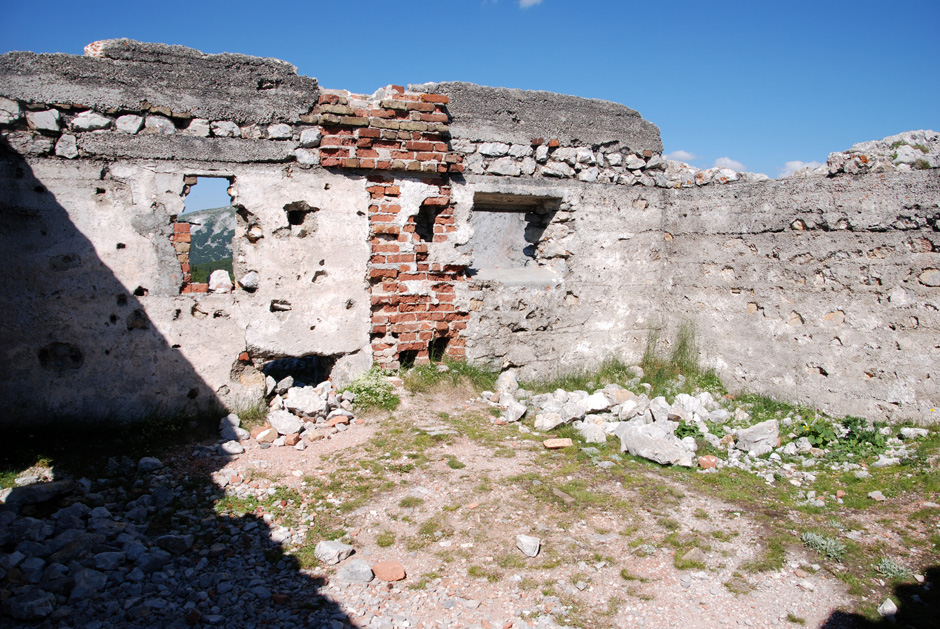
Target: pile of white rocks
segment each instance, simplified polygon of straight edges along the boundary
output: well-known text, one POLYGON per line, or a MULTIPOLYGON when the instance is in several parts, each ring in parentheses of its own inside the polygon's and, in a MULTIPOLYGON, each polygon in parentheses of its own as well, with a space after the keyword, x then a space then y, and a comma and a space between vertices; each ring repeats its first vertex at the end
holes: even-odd
MULTIPOLYGON (((814 447, 806 437, 797 434, 799 419, 789 415, 780 419, 771 419, 752 425, 752 418, 744 408, 726 408, 709 392, 676 395, 672 402, 661 396, 650 399, 645 393, 637 394, 617 384, 610 384, 593 392, 556 390, 552 393, 533 395, 520 388, 515 373, 510 369, 499 376, 495 392, 483 392, 483 399, 504 409, 498 423, 511 423, 534 414, 534 429, 543 433, 565 425, 572 425, 587 444, 603 444, 611 434, 620 440, 621 451, 665 465, 698 466, 707 473, 726 468, 736 468, 756 474, 769 483, 785 480, 798 489, 814 482, 828 450, 814 447), (721 457, 710 455, 696 457, 700 438, 723 453, 721 457), (682 424, 697 429, 698 435, 680 438, 675 434, 682 424), (711 432, 710 426, 721 426, 722 438, 711 432)), ((914 453, 907 444, 928 434, 927 429, 883 427, 880 431, 888 438, 886 449, 870 467, 897 465, 914 453)), ((836 472, 854 471, 861 478, 868 474, 865 463, 851 461, 825 462, 826 467, 836 472)), ((810 491, 799 490, 807 502, 820 505, 824 499, 810 491)), ((840 438, 848 430, 834 422, 840 438)), ((649 387, 635 380, 639 388, 649 387)))
POLYGON ((789 177, 831 176, 843 173, 852 174, 870 172, 909 172, 915 170, 933 169, 940 167, 940 133, 930 130, 911 130, 879 140, 857 143, 845 151, 830 153, 826 164, 813 168, 805 168, 797 171, 789 177))
POLYGON ((288 376, 279 381, 269 376, 266 380, 269 401, 266 422, 250 432, 240 427, 240 418, 235 414, 228 415, 220 421, 220 442, 218 446, 219 453, 225 455, 236 455, 245 452, 245 441, 252 440, 261 448, 290 446, 298 450, 305 450, 307 443, 328 437, 347 428, 358 421, 353 413, 355 394, 349 391, 338 392, 331 381, 325 381, 315 386, 307 386, 302 383, 296 383, 292 377, 288 376))

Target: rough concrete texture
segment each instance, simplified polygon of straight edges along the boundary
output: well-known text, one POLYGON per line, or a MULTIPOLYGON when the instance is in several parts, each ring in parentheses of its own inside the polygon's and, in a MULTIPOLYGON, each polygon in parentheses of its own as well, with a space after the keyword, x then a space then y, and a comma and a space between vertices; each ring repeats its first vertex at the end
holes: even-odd
POLYGON ((613 102, 545 92, 482 86, 461 82, 445 82, 408 86, 413 90, 450 96, 449 111, 452 117, 451 132, 454 138, 481 141, 507 142, 529 145, 534 138, 557 139, 564 145, 578 144, 599 145, 618 143, 622 148, 637 152, 645 150, 662 153, 662 145, 658 127, 642 118, 635 110, 613 102))
POLYGON ((245 122, 262 123, 277 121, 295 122, 316 104, 319 93, 316 79, 297 75, 296 67, 284 61, 229 53, 209 55, 187 47, 120 39, 94 43, 97 57, 23 52, 11 52, 0 56, 0 83, 7 98, 31 102, 72 103, 97 110, 140 111, 144 100, 152 107, 165 107, 182 117, 230 120, 240 124, 245 122))
POLYGON ((320 90, 284 62, 117 40, 91 48, 96 57, 10 53, 0 57, 0 245, 9 257, 0 292, 0 344, 8 368, 0 372, 0 422, 119 418, 250 406, 262 398, 265 369, 280 358, 322 357, 324 371, 340 386, 375 362, 396 367, 405 352, 425 361, 432 349, 496 367, 513 364, 524 378, 547 377, 614 357, 639 361, 652 329, 666 342, 683 322, 694 323, 707 365, 714 365, 730 386, 815 405, 831 413, 936 422, 940 393, 935 365, 940 364, 940 169, 862 171, 773 181, 733 178, 720 185, 673 188, 661 157, 658 130, 621 105, 570 97, 451 83, 420 86, 421 94, 390 86, 369 97, 320 90), (232 245, 235 287, 229 293, 207 293, 188 278, 190 232, 177 222, 188 186, 198 177, 227 177, 238 218, 232 245), (551 179, 544 170, 565 163, 570 176, 551 179))
POLYGON ((369 300, 365 278, 368 251, 365 222, 354 220, 367 198, 362 180, 317 172, 292 173, 259 164, 221 170, 217 164, 63 162, 44 159, 34 164, 10 158, 2 163, 3 211, 9 215, 0 239, 6 251, 17 250, 2 290, 2 343, 9 366, 2 381, 5 421, 29 416, 49 420, 65 417, 133 417, 157 410, 196 412, 221 403, 234 409, 252 406, 264 392, 264 379, 259 370, 270 359, 314 355, 339 357, 332 376, 341 384, 369 366, 368 337, 369 300), (228 294, 179 295, 182 275, 169 239, 171 216, 183 211, 184 174, 233 177, 234 204, 242 210, 233 244, 236 279, 254 270, 259 276, 257 291, 228 294), (301 201, 318 210, 317 231, 301 237, 292 232, 283 206, 301 201), (250 227, 261 238, 252 243, 245 234, 250 227))

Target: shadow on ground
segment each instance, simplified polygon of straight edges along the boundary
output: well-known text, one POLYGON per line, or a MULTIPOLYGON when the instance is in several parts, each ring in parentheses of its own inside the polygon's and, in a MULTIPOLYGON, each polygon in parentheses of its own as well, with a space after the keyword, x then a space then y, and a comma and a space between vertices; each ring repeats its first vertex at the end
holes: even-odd
POLYGON ((226 462, 213 450, 180 446, 204 436, 218 437, 219 405, 214 393, 151 323, 136 293, 124 287, 69 218, 68 212, 26 161, 0 139, 0 246, 7 255, 7 267, 0 282, 0 345, 4 350, 4 368, 0 370, 0 479, 7 490, 22 469, 51 470, 51 478, 38 473, 31 483, 0 494, 0 626, 15 622, 37 627, 179 627, 213 625, 232 627, 346 626, 352 623, 334 603, 318 594, 325 579, 304 573, 294 558, 284 556, 261 512, 234 518, 217 515, 215 505, 225 494, 209 477, 226 462), (153 408, 168 400, 182 402, 173 414, 127 424, 123 407, 153 408), (139 463, 140 457, 157 454, 167 465, 139 463), (166 458, 174 441, 179 457, 166 458))
POLYGON ((916 629, 934 629, 940 626, 940 566, 932 566, 926 570, 924 584, 914 583, 904 583, 895 587, 893 598, 897 605, 897 613, 874 622, 861 615, 837 612, 832 615, 823 626, 827 629, 855 628, 862 629, 903 629, 908 627, 916 629))

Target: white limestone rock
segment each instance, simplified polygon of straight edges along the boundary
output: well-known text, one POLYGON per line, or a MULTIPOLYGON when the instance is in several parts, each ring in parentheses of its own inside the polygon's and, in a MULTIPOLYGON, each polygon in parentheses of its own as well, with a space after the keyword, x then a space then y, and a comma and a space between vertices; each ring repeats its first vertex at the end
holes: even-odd
POLYGON ((8 125, 17 120, 19 120, 22 114, 19 104, 15 101, 0 96, 0 125, 8 125))
POLYGON ((34 112, 30 111, 26 112, 27 123, 29 128, 36 131, 59 132, 60 112, 54 109, 47 110, 34 112))
POLYGON ((621 441, 621 450, 636 456, 643 457, 664 465, 672 465, 676 464, 688 467, 693 465, 692 453, 682 445, 681 441, 674 435, 675 426, 674 422, 655 422, 647 425, 621 424, 622 428, 618 428, 615 434, 619 434, 621 441))
POLYGON ((539 554, 541 541, 540 538, 522 534, 516 535, 516 547, 528 557, 535 557, 539 554))
POLYGON ((76 137, 70 134, 63 134, 56 143, 55 148, 56 155, 67 159, 75 159, 78 155, 78 151, 76 137))
POLYGON ((507 155, 510 149, 510 146, 504 143, 496 142, 492 142, 488 143, 484 143, 479 146, 478 151, 482 155, 490 157, 501 157, 507 155))
POLYGON ((111 125, 111 119, 92 111, 86 111, 79 114, 73 118, 70 124, 71 129, 77 131, 90 131, 108 129, 111 125))
POLYGON ((283 123, 278 123, 267 126, 267 137, 270 139, 281 140, 290 139, 292 136, 293 130, 291 126, 283 123))
POLYGON ((211 130, 209 121, 205 119, 194 118, 183 132, 183 134, 199 137, 208 137, 211 130))
POLYGON ((276 430, 279 435, 286 435, 299 433, 303 427, 301 420, 291 413, 283 410, 276 410, 269 413, 267 417, 268 423, 276 430))
POLYGON ((304 417, 313 417, 317 415, 325 415, 329 409, 328 403, 314 387, 293 387, 288 390, 284 400, 285 407, 291 412, 304 417))
POLYGON ((143 116, 129 114, 118 117, 115 123, 115 129, 119 132, 130 134, 132 135, 139 132, 143 124, 143 116))
POLYGON ((559 413, 553 412, 538 413, 535 419, 534 426, 535 430, 543 432, 549 431, 565 423, 565 421, 559 413))
POLYGON ((217 269, 210 274, 209 279, 209 291, 215 293, 226 294, 232 292, 234 287, 228 272, 223 269, 217 269))
POLYGON ((310 128, 302 130, 300 137, 300 146, 304 148, 314 148, 319 146, 322 137, 321 128, 318 127, 314 128, 310 128))
POLYGON ((506 176, 519 176, 521 173, 521 166, 512 157, 505 157, 496 160, 489 165, 487 172, 491 174, 506 176))
POLYGON ((316 558, 320 561, 328 565, 335 565, 349 557, 354 551, 354 547, 340 542, 323 540, 317 543, 314 553, 316 558))
POLYGON ((240 137, 240 130, 237 124, 231 121, 213 121, 210 125, 210 129, 213 136, 218 137, 240 137))
POLYGON ((765 421, 745 429, 739 429, 735 431, 736 441, 736 447, 753 455, 758 456, 769 453, 775 449, 779 443, 779 428, 777 419, 765 421))
POLYGON ((172 120, 162 116, 151 115, 145 119, 144 128, 141 132, 142 134, 163 135, 170 135, 175 134, 176 130, 172 120))
POLYGON ((299 148, 294 151, 295 158, 300 165, 307 166, 314 166, 320 164, 320 155, 318 151, 313 151, 301 148, 299 148))

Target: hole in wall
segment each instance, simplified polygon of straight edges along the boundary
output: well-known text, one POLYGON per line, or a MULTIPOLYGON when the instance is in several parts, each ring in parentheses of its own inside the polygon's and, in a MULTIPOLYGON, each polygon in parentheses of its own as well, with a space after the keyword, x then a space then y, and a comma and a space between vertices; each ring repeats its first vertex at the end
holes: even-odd
POLYGON ((431 341, 428 347, 429 357, 432 362, 442 362, 446 354, 446 350, 449 343, 450 339, 446 337, 440 337, 431 341))
POLYGON ((133 292, 134 295, 139 297, 140 296, 144 296, 149 295, 149 289, 146 288, 141 286, 138 286, 133 292))
POLYGON ((296 237, 303 238, 316 232, 318 227, 317 222, 317 213, 320 209, 309 205, 306 201, 301 200, 286 204, 284 207, 291 230, 291 235, 296 237))
POLYGON ((79 369, 82 365, 84 360, 83 354, 81 350, 78 346, 68 343, 60 342, 53 342, 41 348, 38 352, 38 358, 41 368, 61 374, 67 371, 79 369))
POLYGON ((415 223, 415 232, 423 242, 433 242, 434 228, 437 219, 444 208, 440 206, 432 206, 422 205, 419 210, 414 219, 415 223))
POLYGON ((404 370, 413 367, 418 356, 420 350, 403 350, 399 352, 399 360, 400 368, 404 370))
POLYGON ((185 211, 177 217, 172 238, 183 273, 184 284, 207 284, 213 271, 222 270, 228 273, 230 282, 234 279, 233 266, 233 242, 236 224, 235 212, 229 190, 234 181, 230 178, 220 177, 186 176, 184 185, 185 211))
POLYGON ((289 376, 293 378, 296 387, 298 383, 306 385, 316 385, 330 378, 332 372, 340 355, 308 355, 300 357, 288 357, 272 360, 264 364, 261 370, 264 375, 272 377, 275 381, 279 381, 289 376))

